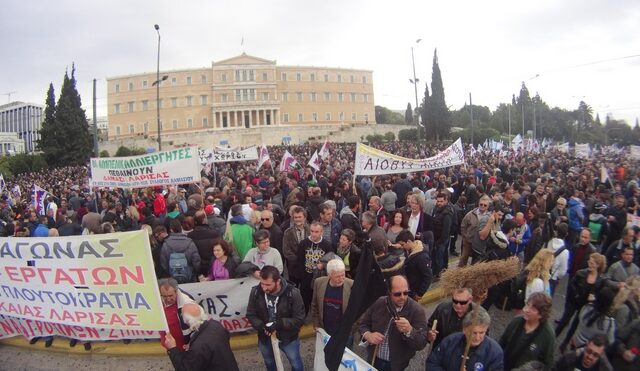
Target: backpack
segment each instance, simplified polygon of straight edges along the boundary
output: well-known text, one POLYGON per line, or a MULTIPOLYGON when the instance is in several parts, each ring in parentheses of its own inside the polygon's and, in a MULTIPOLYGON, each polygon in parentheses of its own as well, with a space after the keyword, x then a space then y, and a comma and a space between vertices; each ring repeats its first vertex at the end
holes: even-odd
POLYGON ((525 303, 526 288, 527 282, 528 271, 524 270, 511 280, 510 287, 510 305, 512 309, 521 309, 524 307, 525 303))
POLYGON ((591 230, 591 241, 589 242, 596 243, 600 240, 600 238, 602 231, 603 226, 601 223, 593 221, 589 221, 587 228, 591 230))
POLYGON ((184 252, 171 252, 169 259, 169 273, 179 284, 192 282, 193 278, 193 270, 189 264, 184 252))

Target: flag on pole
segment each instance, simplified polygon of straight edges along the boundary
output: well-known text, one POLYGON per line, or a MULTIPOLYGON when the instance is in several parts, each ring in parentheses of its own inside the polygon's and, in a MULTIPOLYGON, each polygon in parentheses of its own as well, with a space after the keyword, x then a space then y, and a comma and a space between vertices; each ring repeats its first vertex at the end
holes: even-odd
POLYGON ((601 183, 606 183, 606 182, 609 178, 608 172, 605 166, 603 165, 601 165, 600 178, 601 183))
POLYGON ((308 163, 308 167, 309 166, 315 169, 315 171, 319 171, 322 163, 322 160, 321 160, 317 151, 314 151, 314 153, 308 163))
POLYGON ((327 143, 326 139, 318 154, 322 159, 327 159, 329 156, 329 151, 327 143))
POLYGON ((38 215, 45 215, 44 199, 45 199, 48 192, 40 187, 34 184, 34 189, 33 200, 36 211, 38 215))
POLYGON ((260 149, 259 153, 258 166, 257 170, 259 171, 261 167, 262 167, 264 163, 270 160, 270 158, 266 145, 263 144, 260 149))
POLYGON ((298 164, 294 157, 290 154, 288 150, 286 150, 280 163, 279 170, 281 171, 285 171, 289 169, 291 167, 297 166, 298 164))
POLYGON ((20 188, 18 184, 15 184, 12 190, 12 195, 13 193, 14 198, 21 198, 21 192, 20 188))
POLYGON ((5 182, 3 175, 3 174, 0 173, 0 192, 2 192, 5 188, 6 185, 5 182))

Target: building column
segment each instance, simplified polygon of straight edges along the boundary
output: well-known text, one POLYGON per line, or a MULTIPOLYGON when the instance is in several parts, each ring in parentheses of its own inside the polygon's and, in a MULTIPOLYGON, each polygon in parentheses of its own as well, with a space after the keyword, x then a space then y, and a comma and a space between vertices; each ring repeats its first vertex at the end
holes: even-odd
POLYGON ((280 125, 280 121, 279 114, 280 113, 278 109, 274 109, 274 121, 275 125, 280 125))
POLYGON ((266 110, 263 109, 262 112, 262 116, 263 120, 262 121, 262 125, 265 126, 267 122, 266 119, 266 110))
POLYGON ((213 110, 212 121, 212 126, 214 129, 217 128, 217 122, 216 117, 217 113, 214 111, 213 110))
POLYGON ((249 116, 248 114, 249 120, 249 127, 253 127, 253 121, 252 116, 253 110, 251 109, 248 110, 249 116))

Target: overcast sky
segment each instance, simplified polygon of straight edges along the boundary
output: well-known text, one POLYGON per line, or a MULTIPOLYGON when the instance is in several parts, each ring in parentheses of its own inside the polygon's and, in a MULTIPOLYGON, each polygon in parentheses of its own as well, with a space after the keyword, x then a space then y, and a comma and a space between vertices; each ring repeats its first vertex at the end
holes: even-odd
POLYGON ((500 102, 509 102, 524 80, 532 96, 537 92, 551 106, 573 109, 584 99, 602 119, 608 114, 633 124, 640 113, 640 35, 638 27, 640 1, 630 0, 446 1, 419 0, 415 1, 339 0, 306 1, 296 0, 247 1, 239 0, 197 0, 180 2, 167 0, 55 1, 18 1, 2 0, 0 8, 0 95, 0 104, 7 103, 9 91, 13 100, 44 104, 48 84, 53 81, 57 95, 66 68, 75 62, 78 86, 88 117, 92 115, 92 78, 98 79, 98 115, 106 115, 106 77, 156 71, 157 35, 152 25, 159 24, 161 35, 161 70, 204 67, 242 53, 277 61, 279 65, 327 66, 372 70, 376 104, 393 109, 404 109, 408 102, 415 104, 413 85, 408 80, 413 77, 410 48, 414 47, 419 100, 424 93, 424 83, 431 81, 433 50, 437 47, 447 104, 458 110, 473 95, 473 103, 494 109, 500 102))

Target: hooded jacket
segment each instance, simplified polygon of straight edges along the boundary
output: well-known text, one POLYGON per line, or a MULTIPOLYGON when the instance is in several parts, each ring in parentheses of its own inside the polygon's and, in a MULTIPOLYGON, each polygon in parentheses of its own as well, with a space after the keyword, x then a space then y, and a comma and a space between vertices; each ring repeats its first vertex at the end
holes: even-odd
MULTIPOLYGON (((569 249, 565 249, 556 256, 555 256, 553 265, 551 269, 551 274, 550 279, 555 281, 562 279, 566 274, 568 270, 569 266, 569 249)), ((554 255, 561 249, 565 246, 565 241, 559 238, 553 238, 548 242, 547 247, 554 252, 554 255)))
POLYGON ((254 229, 247 222, 243 215, 236 215, 230 219, 230 233, 227 233, 226 239, 230 242, 232 242, 241 260, 243 260, 246 254, 253 246, 253 237, 254 229))
POLYGON ((414 241, 415 245, 404 262, 404 269, 409 285, 409 287, 413 295, 422 296, 428 289, 432 280, 431 260, 421 241, 418 240, 414 241))

